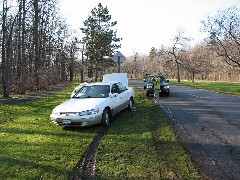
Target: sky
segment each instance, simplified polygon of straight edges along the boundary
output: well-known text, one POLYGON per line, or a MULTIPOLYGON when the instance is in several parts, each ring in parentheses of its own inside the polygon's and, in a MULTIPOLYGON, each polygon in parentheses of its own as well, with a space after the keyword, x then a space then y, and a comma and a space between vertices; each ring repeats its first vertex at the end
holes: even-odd
POLYGON ((179 29, 185 30, 185 35, 192 38, 192 45, 202 41, 206 35, 201 30, 202 26, 201 21, 207 18, 207 16, 215 15, 218 10, 228 8, 234 5, 240 7, 240 3, 239 0, 61 0, 60 9, 62 15, 67 19, 67 23, 75 30, 81 32, 79 29, 83 27, 83 23, 90 14, 91 10, 96 7, 100 3, 105 7, 107 6, 109 13, 112 17, 112 21, 117 21, 115 28, 117 31, 117 37, 122 37, 121 45, 121 49, 117 49, 125 56, 131 56, 137 53, 144 55, 148 55, 152 47, 159 49, 162 45, 167 46, 171 46, 173 42, 173 38, 179 29))

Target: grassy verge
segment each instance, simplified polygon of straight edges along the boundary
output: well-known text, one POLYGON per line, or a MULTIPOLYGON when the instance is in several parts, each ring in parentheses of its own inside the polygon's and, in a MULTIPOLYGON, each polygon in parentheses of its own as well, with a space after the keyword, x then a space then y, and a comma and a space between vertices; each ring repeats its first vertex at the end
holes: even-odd
POLYGON ((221 82, 203 82, 205 81, 198 82, 200 81, 195 82, 185 81, 181 81, 181 83, 180 84, 173 80, 173 81, 170 82, 170 84, 175 85, 179 85, 191 87, 201 89, 217 92, 234 95, 239 96, 240 96, 240 83, 221 82))
POLYGON ((135 99, 136 112, 125 112, 115 120, 112 126, 101 143, 97 156, 97 179, 165 179, 179 178, 182 179, 201 179, 201 177, 191 160, 178 141, 176 135, 167 121, 157 107, 140 92, 135 90, 137 94, 136 101, 135 99))
MULTIPOLYGON (((100 126, 67 129, 51 124, 49 116, 52 110, 56 105, 69 98, 72 89, 77 85, 73 83, 64 90, 54 95, 40 100, 27 102, 12 106, 3 106, 0 110, 0 179, 73 179, 75 172, 75 168, 81 158, 98 131, 100 126)), ((113 123, 100 145, 97 157, 97 174, 96 179, 169 179, 177 177, 181 179, 201 179, 200 175, 189 157, 182 147, 178 142, 173 130, 156 106, 136 89, 137 96, 135 101, 137 109, 137 112, 124 112, 119 115, 113 123)))
POLYGON ((64 90, 52 96, 39 100, 27 102, 11 106, 2 106, 0 110, 0 179, 67 179, 72 176, 75 167, 91 142, 93 138, 97 133, 97 127, 81 128, 65 130, 61 127, 51 124, 49 116, 53 108, 58 104, 69 98, 72 90, 76 84, 73 83, 64 90))

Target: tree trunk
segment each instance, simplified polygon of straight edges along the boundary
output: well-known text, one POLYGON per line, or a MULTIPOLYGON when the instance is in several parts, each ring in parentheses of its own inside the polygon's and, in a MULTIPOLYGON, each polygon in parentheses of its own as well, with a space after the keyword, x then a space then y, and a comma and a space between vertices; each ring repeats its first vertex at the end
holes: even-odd
POLYGON ((73 81, 73 77, 74 71, 73 73, 74 59, 74 55, 75 49, 74 51, 75 45, 73 41, 72 43, 70 53, 70 64, 69 71, 70 81, 73 81))
POLYGON ((84 60, 84 53, 83 55, 84 51, 84 46, 83 44, 82 53, 82 61, 81 74, 81 83, 83 83, 84 79, 83 75, 84 77, 84 66, 83 68, 84 60))
POLYGON ((21 52, 22 47, 20 46, 22 46, 21 41, 22 41, 21 37, 22 33, 21 35, 22 18, 22 0, 19 3, 19 9, 18 22, 17 27, 18 25, 17 33, 18 31, 17 36, 17 42, 18 40, 17 45, 17 65, 16 67, 17 71, 17 75, 18 85, 20 88, 21 80, 21 72, 22 68, 21 70, 22 64, 22 54, 21 56, 22 50, 21 52))
MULTIPOLYGON (((73 81, 73 62, 71 62, 70 65, 69 71, 70 81, 73 81)), ((72 60, 71 59, 71 61, 72 61, 72 60)))
POLYGON ((39 20, 39 15, 38 0, 34 0, 34 30, 34 38, 35 56, 34 61, 35 59, 34 63, 35 67, 34 71, 35 77, 35 85, 38 90, 39 88, 40 83, 39 81, 40 75, 39 73, 40 69, 38 68, 40 68, 39 64, 40 66, 39 51, 39 40, 38 42, 39 32, 38 28, 39 20))
POLYGON ((2 38, 2 79, 3 93, 3 97, 9 97, 9 79, 8 72, 9 68, 7 64, 9 63, 7 62, 6 61, 6 49, 5 45, 6 37, 7 30, 6 29, 6 19, 7 7, 5 7, 5 0, 3 2, 2 19, 3 23, 2 21, 2 29, 3 33, 2 38))
POLYGON ((64 58, 65 60, 65 58, 63 54, 61 53, 60 59, 61 58, 60 60, 61 64, 61 76, 60 81, 66 81, 67 80, 66 73, 66 66, 64 58))
POLYGON ((177 65, 177 75, 178 83, 180 83, 180 66, 178 62, 176 63, 177 65))
POLYGON ((95 73, 95 82, 99 81, 98 80, 98 68, 96 66, 95 73))
POLYGON ((23 14, 22 23, 22 39, 21 37, 22 43, 22 59, 21 70, 20 87, 21 94, 25 94, 26 88, 26 64, 25 47, 25 39, 26 29, 25 25, 26 11, 25 0, 22 0, 22 10, 23 14))

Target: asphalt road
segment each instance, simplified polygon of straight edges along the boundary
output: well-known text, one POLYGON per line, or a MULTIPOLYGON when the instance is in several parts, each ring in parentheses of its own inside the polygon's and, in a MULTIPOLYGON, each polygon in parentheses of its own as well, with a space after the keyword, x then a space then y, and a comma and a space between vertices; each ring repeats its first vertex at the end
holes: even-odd
MULTIPOLYGON (((151 97, 163 112, 165 112, 176 131, 182 143, 190 153, 193 159, 205 175, 211 179, 221 180, 222 179, 227 180, 229 179, 240 180, 240 98, 228 95, 180 86, 170 86, 170 97, 162 96, 158 97, 158 93, 156 93, 156 97, 151 97)), ((130 80, 129 83, 139 88, 143 91, 143 81, 130 80)))

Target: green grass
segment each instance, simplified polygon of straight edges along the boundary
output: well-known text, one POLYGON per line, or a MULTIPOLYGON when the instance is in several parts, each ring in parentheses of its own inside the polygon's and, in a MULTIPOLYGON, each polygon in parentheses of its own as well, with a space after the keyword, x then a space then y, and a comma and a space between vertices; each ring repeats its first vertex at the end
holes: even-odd
MULTIPOLYGON (((72 82, 65 90, 54 95, 40 100, 32 101, 10 106, 2 106, 0 110, 0 179, 73 179, 76 172, 76 167, 91 142, 99 130, 100 126, 64 129, 51 123, 49 116, 53 108, 58 104, 69 98, 72 90, 77 84, 72 82)), ((170 179, 177 176, 182 179, 201 179, 201 177, 188 155, 177 139, 176 135, 167 121, 156 106, 136 89, 137 96, 135 100, 137 111, 133 112, 123 111, 114 121, 101 143, 99 149, 97 156, 97 179, 170 179)))
POLYGON ((240 83, 221 82, 211 82, 199 81, 195 82, 185 81, 181 81, 181 83, 180 84, 173 80, 173 81, 170 82, 170 85, 179 85, 191 87, 201 89, 207 90, 215 92, 221 92, 219 93, 229 94, 233 95, 240 96, 240 83))
POLYGON ((135 90, 137 94, 135 107, 136 105, 137 111, 135 112, 124 112, 122 116, 118 117, 109 131, 101 143, 97 156, 98 157, 97 164, 97 179, 170 179, 176 177, 183 179, 201 179, 196 167, 195 167, 190 158, 179 143, 175 134, 171 127, 166 120, 157 107, 137 90, 135 90), (158 144, 158 146, 154 146, 154 142, 158 144))
POLYGON ((5 106, 1 107, 0 112, 0 179, 66 179, 74 173, 74 168, 78 163, 97 132, 97 128, 82 128, 65 130, 61 127, 51 124, 49 116, 52 109, 57 105, 69 97, 72 90, 75 85, 73 84, 65 90, 53 96, 40 100, 27 102, 12 106, 5 106))

